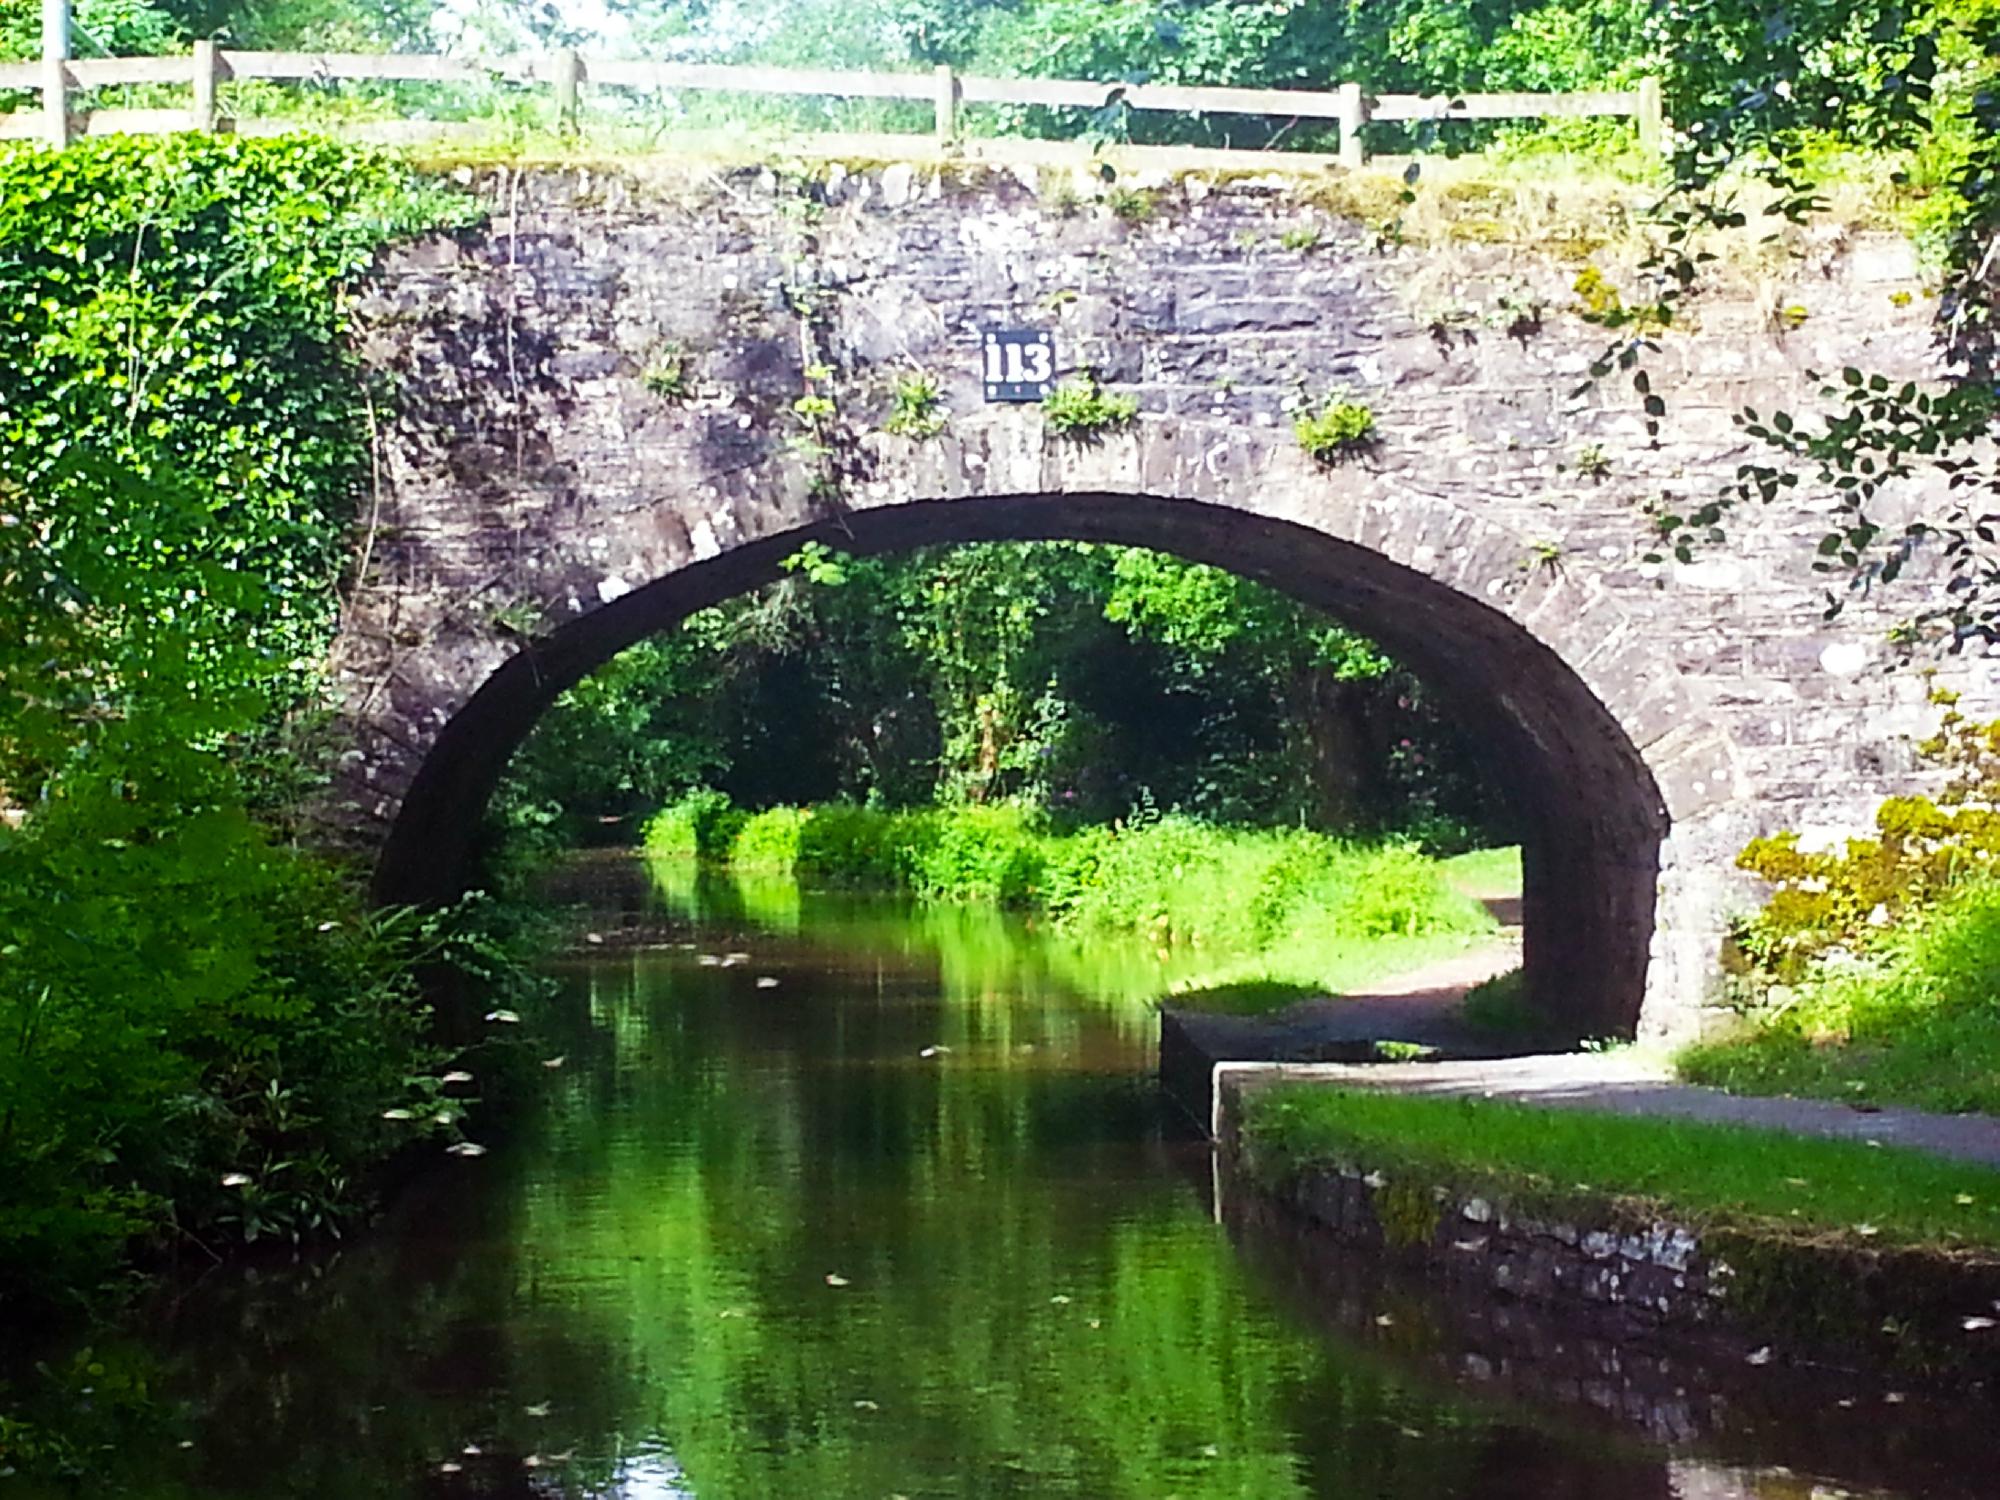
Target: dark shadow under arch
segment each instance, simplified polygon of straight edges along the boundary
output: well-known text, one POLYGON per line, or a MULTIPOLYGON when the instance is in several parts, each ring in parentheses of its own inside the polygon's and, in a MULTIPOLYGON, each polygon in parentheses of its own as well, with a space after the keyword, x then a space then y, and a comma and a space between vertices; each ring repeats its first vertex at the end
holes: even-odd
POLYGON ((375 893, 387 903, 430 903, 454 899, 472 882, 480 817, 512 753, 556 696, 628 646, 704 608, 777 580, 782 561, 809 539, 863 554, 982 541, 1078 540, 1148 547, 1243 574, 1326 611, 1378 641, 1420 677, 1469 730, 1523 830, 1525 964, 1530 998, 1544 1015, 1579 1036, 1632 1034, 1645 992, 1661 845, 1669 826, 1663 798, 1643 758, 1607 707, 1557 654, 1504 614, 1378 553, 1303 526, 1204 503, 1124 494, 1065 493, 899 504, 793 530, 689 565, 562 626, 503 664, 440 731, 405 797, 378 864, 375 893))

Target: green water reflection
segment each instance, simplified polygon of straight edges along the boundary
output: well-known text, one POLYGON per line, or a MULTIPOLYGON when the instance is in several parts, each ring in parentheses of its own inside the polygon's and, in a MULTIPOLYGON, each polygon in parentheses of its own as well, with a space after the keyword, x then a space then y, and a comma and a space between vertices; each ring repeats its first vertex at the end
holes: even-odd
MULTIPOLYGON (((1038 1496, 1190 1500, 1667 1493, 1663 1464, 1539 1434, 1404 1384, 1298 1324, 1264 1293, 1207 1214, 1198 1188, 1207 1158, 1164 1132, 1146 1077, 1159 959, 1145 947, 1078 949, 987 912, 920 915, 773 886, 694 887, 683 880, 648 897, 672 915, 657 945, 562 966, 566 998, 550 1105, 520 1136, 416 1184, 389 1223, 351 1252, 313 1264, 221 1272, 173 1300, 153 1337, 170 1368, 159 1384, 191 1407, 185 1427, 142 1455, 149 1493, 221 1496, 697 1495, 709 1500, 1038 1496)), ((628 896, 623 921, 659 917, 628 896)))

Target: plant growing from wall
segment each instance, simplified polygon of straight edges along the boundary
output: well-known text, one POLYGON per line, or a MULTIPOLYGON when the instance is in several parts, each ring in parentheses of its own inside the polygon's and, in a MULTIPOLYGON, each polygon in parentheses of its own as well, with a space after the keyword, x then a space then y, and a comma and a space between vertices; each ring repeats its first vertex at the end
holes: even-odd
POLYGON ((648 360, 641 374, 641 384, 648 392, 668 401, 682 401, 692 394, 693 384, 688 353, 679 343, 670 341, 659 346, 648 360))
POLYGON ((1137 416, 1139 405, 1137 397, 1127 394, 1107 392, 1090 371, 1084 370, 1056 385, 1041 404, 1049 428, 1067 437, 1085 440, 1131 423, 1137 416))
POLYGON ((883 428, 889 434, 921 440, 935 437, 945 429, 948 418, 942 387, 934 376, 920 371, 900 376, 893 393, 892 406, 883 428))
POLYGON ((1155 194, 1145 189, 1113 184, 1108 190, 1105 197, 1106 205, 1114 217, 1124 222, 1134 224, 1147 222, 1154 216, 1157 206, 1155 194))
POLYGON ((835 465, 834 430, 838 415, 838 405, 832 387, 833 372, 830 366, 815 363, 807 366, 804 372, 808 390, 792 403, 791 409, 799 429, 788 441, 789 448, 809 469, 809 491, 820 496, 838 494, 839 476, 835 465))
POLYGON ((1297 440, 1306 453, 1323 464, 1330 464, 1350 458, 1372 446, 1377 441, 1374 413, 1366 404, 1351 401, 1340 395, 1332 395, 1316 407, 1308 406, 1295 414, 1293 425, 1297 440))

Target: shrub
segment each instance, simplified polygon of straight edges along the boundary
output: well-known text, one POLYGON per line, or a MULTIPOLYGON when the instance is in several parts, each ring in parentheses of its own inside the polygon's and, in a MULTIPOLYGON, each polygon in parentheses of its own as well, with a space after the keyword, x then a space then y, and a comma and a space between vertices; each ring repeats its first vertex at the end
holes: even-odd
POLYGON ((726 793, 699 787, 655 815, 646 826, 643 846, 650 857, 695 859, 718 863, 728 862, 735 838, 748 819, 748 814, 734 807, 726 793))
POLYGON ((1050 429, 1066 436, 1085 439, 1132 422, 1138 413, 1138 398, 1128 395, 1107 393, 1090 372, 1083 372, 1057 384, 1041 404, 1050 429))
POLYGON ((780 806, 751 815, 743 821, 728 848, 727 861, 735 869, 791 873, 798 864, 803 831, 812 814, 811 810, 780 806))
POLYGON ((946 427, 947 415, 942 388, 934 376, 918 372, 900 377, 895 388, 892 408, 884 424, 884 430, 891 434, 916 439, 926 439, 938 435, 946 427))
POLYGON ((115 1268, 130 1243, 166 1233, 195 1240, 300 1238, 336 1227, 360 1209, 364 1175, 396 1148, 454 1122, 459 1108, 442 1097, 412 966, 436 952, 438 929, 409 915, 371 914, 327 865, 278 845, 244 813, 217 761, 194 751, 158 747, 65 779, 20 830, 0 830, 0 926, 9 936, 0 982, 0 1238, 0 1286, 42 1295, 91 1286, 115 1268))
POLYGON ((1792 983, 1765 992, 1767 1006, 1747 1031, 1695 1047, 1680 1057, 1681 1072, 1692 1080, 1756 1093, 1789 1093, 1902 1103, 1938 1110, 2000 1112, 2000 879, 1970 880, 1883 938, 1869 956, 1817 963, 1792 983))
POLYGON ((1878 944, 1898 922, 1929 907, 1965 877, 1996 869, 2000 850, 2000 720, 1979 724, 1957 712, 1955 694, 1934 690, 1932 700, 1944 709, 1938 734, 1918 747, 1925 758, 1950 772, 1936 799, 1922 796, 1889 798, 1877 809, 1877 838, 1848 840, 1841 848, 1807 852, 1793 832, 1755 840, 1738 857, 1738 866, 1763 876, 1774 888, 1766 907, 1737 930, 1740 950, 1766 981, 1798 979, 1815 958, 1837 948, 1860 952, 1878 944))
POLYGON ((1336 396, 1328 398, 1315 409, 1309 408, 1294 416, 1295 437, 1305 452, 1319 462, 1332 463, 1348 457, 1372 445, 1376 440, 1374 415, 1370 407, 1336 396))

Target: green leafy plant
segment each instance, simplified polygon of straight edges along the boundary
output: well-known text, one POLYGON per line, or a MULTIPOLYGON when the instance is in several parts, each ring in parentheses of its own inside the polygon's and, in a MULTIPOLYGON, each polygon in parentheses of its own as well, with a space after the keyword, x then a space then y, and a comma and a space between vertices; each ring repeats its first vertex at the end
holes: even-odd
POLYGON ((1322 231, 1319 225, 1312 223, 1289 226, 1279 235, 1279 244, 1286 250, 1298 252, 1309 252, 1318 248, 1322 240, 1322 231))
POLYGON ((884 424, 884 430, 894 435, 920 439, 934 437, 943 431, 949 419, 942 388, 935 377, 923 372, 916 372, 899 377, 894 392, 891 410, 884 424))
POLYGON ((1307 406, 1295 414, 1293 424, 1296 439, 1307 454, 1322 463, 1338 462, 1365 450, 1377 441, 1374 413, 1370 407, 1335 394, 1315 407, 1307 406))
POLYGON ((1612 472, 1612 463, 1602 444, 1590 443, 1579 448, 1574 459, 1573 466, 1578 473, 1587 478, 1600 483, 1609 478, 1612 472))
POLYGON ((668 401, 682 401, 693 393, 693 383, 689 355, 678 342, 669 342, 657 348, 647 362, 641 374, 641 384, 647 391, 668 401))
POLYGON ((1085 439, 1128 424, 1135 420, 1139 408, 1138 399, 1131 395, 1107 392, 1090 372, 1084 371, 1057 384, 1041 403, 1046 422, 1051 429, 1066 436, 1085 439))
POLYGON ((1127 223, 1144 223, 1153 218, 1157 209, 1156 195, 1149 190, 1114 183, 1105 193, 1105 204, 1114 217, 1127 223))

